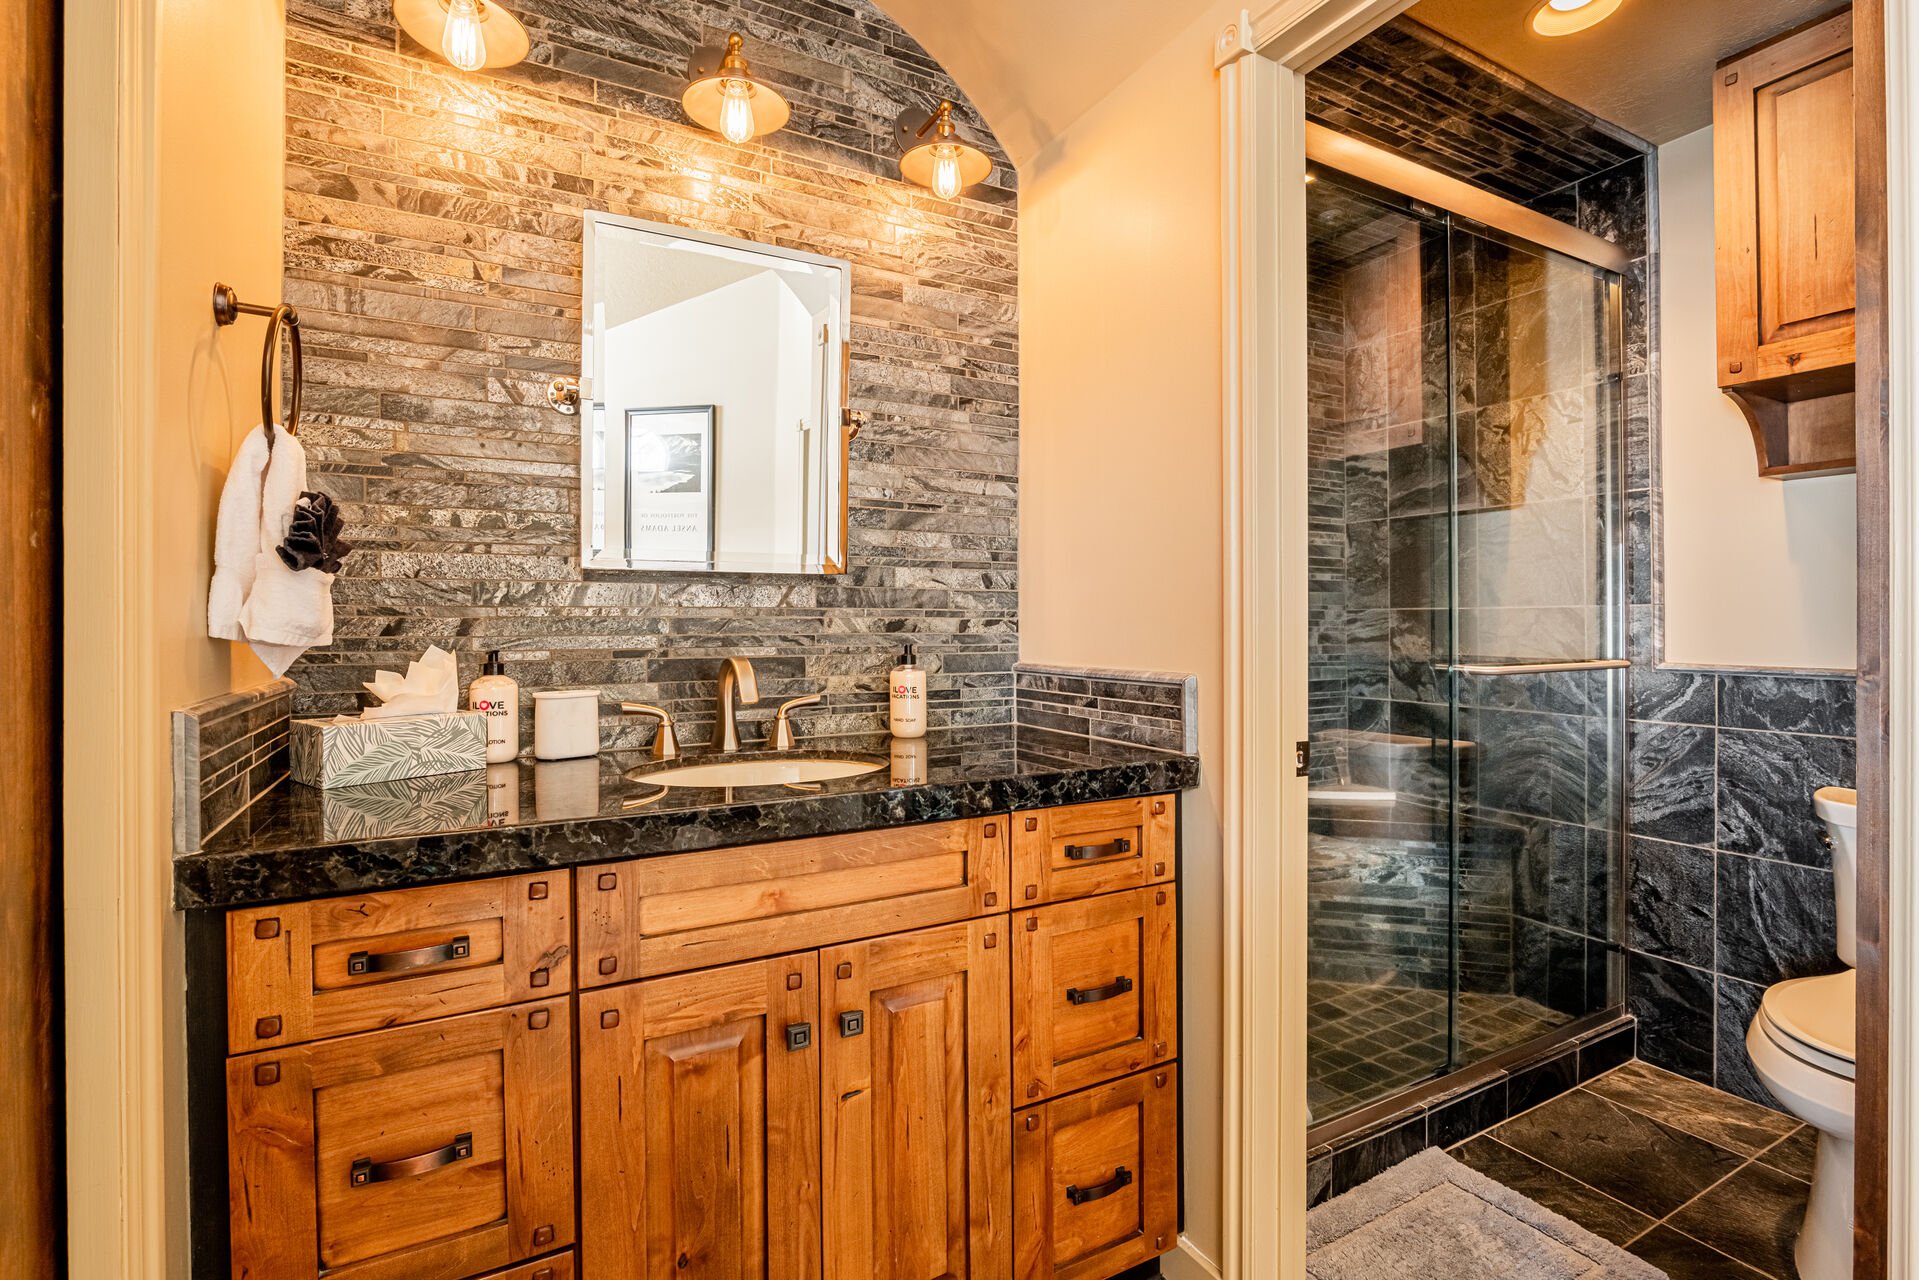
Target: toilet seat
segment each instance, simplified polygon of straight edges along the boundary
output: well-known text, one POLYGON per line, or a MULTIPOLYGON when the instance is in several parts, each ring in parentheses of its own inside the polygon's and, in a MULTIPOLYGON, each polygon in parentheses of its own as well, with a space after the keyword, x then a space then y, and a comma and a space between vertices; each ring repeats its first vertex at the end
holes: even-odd
POLYGON ((1765 990, 1757 1022, 1777 1047, 1803 1063, 1848 1081, 1854 1080, 1856 1065, 1856 972, 1850 969, 1836 974, 1784 981, 1765 990))

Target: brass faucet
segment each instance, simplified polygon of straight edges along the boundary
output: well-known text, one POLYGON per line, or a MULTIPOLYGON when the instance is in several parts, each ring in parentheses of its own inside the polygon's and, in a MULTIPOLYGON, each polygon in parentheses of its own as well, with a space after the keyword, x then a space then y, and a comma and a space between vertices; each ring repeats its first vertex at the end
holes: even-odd
POLYGON ((739 701, 748 704, 757 703, 759 697, 754 669, 746 657, 735 656, 725 659, 719 677, 717 711, 714 745, 720 752, 734 752, 740 749, 735 707, 735 692, 737 687, 739 701))

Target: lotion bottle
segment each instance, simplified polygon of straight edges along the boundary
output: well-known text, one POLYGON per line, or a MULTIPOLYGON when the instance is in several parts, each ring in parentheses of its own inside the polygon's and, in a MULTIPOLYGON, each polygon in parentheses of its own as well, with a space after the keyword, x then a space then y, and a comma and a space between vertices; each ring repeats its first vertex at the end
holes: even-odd
POLYGON ((917 660, 915 644, 908 642, 897 665, 889 675, 889 731, 895 738, 919 738, 925 735, 927 727, 926 673, 917 660))
POLYGON ((519 693, 517 682, 506 675, 498 650, 489 652, 482 674, 469 686, 469 709, 486 714, 486 761, 490 764, 501 764, 515 760, 519 753, 519 693))

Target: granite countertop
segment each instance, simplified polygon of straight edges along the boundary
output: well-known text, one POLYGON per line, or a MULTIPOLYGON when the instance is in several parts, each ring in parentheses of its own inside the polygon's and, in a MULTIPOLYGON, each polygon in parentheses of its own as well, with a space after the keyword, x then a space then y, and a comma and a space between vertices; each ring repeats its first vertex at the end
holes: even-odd
MULTIPOLYGON (((571 762, 518 762, 481 771, 326 791, 283 780, 195 851, 174 858, 175 904, 182 909, 220 908, 441 882, 464 878, 995 814, 1020 809, 1183 790, 1197 785, 1200 762, 1192 756, 1042 730, 1000 725, 935 731, 916 743, 895 743, 885 734, 818 739, 787 755, 889 762, 877 772, 819 783, 738 788, 665 788, 626 777, 627 771, 660 768, 644 752, 611 752, 571 762)), ((751 751, 717 758, 695 749, 675 764, 769 756, 751 751)))

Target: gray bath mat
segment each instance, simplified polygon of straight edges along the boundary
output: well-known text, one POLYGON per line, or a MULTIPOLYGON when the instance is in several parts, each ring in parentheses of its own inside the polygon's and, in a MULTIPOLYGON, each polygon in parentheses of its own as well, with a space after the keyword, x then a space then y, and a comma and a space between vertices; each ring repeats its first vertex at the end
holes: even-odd
POLYGON ((1435 1149, 1431 1148, 1309 1212, 1307 1273, 1314 1280, 1664 1280, 1665 1273, 1435 1149))

